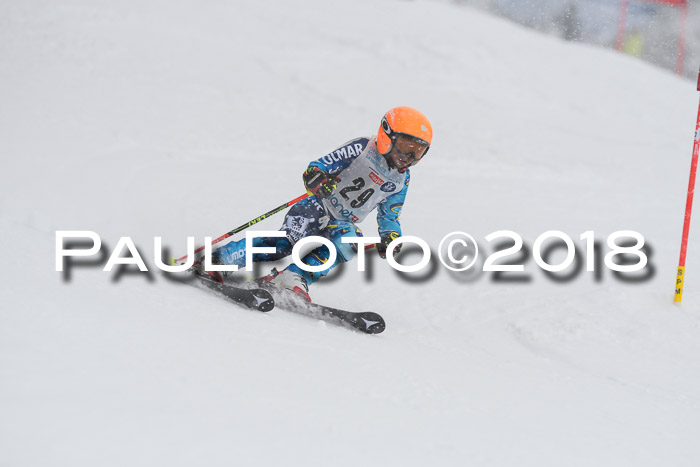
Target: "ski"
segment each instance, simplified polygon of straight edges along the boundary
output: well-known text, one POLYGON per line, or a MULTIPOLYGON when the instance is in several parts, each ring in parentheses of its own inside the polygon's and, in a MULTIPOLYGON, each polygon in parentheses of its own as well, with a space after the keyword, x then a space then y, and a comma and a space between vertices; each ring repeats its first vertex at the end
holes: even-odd
POLYGON ((291 291, 273 288, 261 288, 257 286, 250 288, 238 287, 227 283, 223 284, 205 275, 195 273, 194 277, 207 288, 244 306, 264 312, 270 311, 277 305, 286 310, 317 319, 333 324, 360 331, 369 334, 378 334, 385 330, 385 322, 380 314, 372 312, 352 312, 314 303, 307 303, 291 291))
POLYGON ((345 327, 363 332, 369 334, 377 334, 383 332, 386 326, 384 320, 381 315, 373 312, 352 312, 314 303, 310 303, 306 302, 291 291, 274 289, 274 290, 267 289, 272 292, 276 304, 283 309, 345 327))
POLYGON ((248 308, 254 309, 263 312, 267 312, 273 309, 275 305, 274 299, 270 292, 264 289, 258 288, 241 288, 228 284, 223 284, 201 274, 195 274, 195 276, 203 285, 219 294, 232 300, 248 308))

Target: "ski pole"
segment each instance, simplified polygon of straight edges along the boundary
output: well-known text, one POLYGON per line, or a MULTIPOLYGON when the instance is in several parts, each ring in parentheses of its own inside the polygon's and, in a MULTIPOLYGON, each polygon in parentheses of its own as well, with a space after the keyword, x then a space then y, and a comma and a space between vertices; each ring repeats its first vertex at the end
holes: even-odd
MULTIPOLYGON (((674 299, 674 302, 680 303, 682 299, 683 285, 685 273, 685 264, 690 223, 693 198, 696 174, 698 162, 698 155, 700 151, 700 107, 699 105, 698 113, 691 165, 688 191, 687 196, 685 215, 679 263, 677 271, 677 275, 674 299)), ((700 91, 700 73, 699 71, 698 78, 697 90, 700 91)))
MULTIPOLYGON (((288 202, 283 204, 256 218, 226 233, 212 241, 212 245, 232 236, 265 219, 289 207, 310 196, 306 193, 288 202)), ((188 255, 186 255, 177 259, 171 258, 171 264, 183 264, 188 255)), ((201 246, 194 251, 194 254, 198 253, 204 250, 205 246, 201 246)))

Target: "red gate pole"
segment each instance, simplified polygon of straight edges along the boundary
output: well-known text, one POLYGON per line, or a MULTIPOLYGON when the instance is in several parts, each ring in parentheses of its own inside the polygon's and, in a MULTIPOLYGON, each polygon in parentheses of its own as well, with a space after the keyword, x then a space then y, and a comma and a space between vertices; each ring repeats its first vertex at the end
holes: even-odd
POLYGON ((678 41, 678 54, 676 68, 676 73, 681 76, 683 73, 685 58, 685 46, 687 30, 688 7, 687 2, 682 4, 681 9, 681 22, 678 41))
POLYGON ((616 39, 616 50, 622 51, 624 43, 624 39, 626 26, 626 19, 628 7, 629 0, 620 0, 620 6, 618 24, 616 39))
MULTIPOLYGON (((675 289, 674 302, 680 303, 682 300, 683 287, 685 272, 685 264, 690 223, 695 182, 698 160, 698 155, 700 151, 700 105, 699 105, 693 149, 688 190, 687 197, 684 223, 681 246, 680 256, 675 289)), ((700 91, 700 70, 698 76, 697 90, 700 91)))

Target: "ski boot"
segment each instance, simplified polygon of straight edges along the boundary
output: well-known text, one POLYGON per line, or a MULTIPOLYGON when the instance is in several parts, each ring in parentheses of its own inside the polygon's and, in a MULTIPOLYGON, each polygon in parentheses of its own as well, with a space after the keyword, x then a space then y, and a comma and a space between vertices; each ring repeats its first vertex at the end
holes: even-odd
MULTIPOLYGON (((204 268, 204 257, 200 258, 202 262, 199 262, 194 266, 191 269, 195 274, 222 284, 224 283, 225 272, 213 271, 206 271, 204 268)), ((212 256, 212 265, 223 265, 225 264, 222 259, 216 256, 212 256)))
POLYGON ((287 270, 286 269, 279 273, 274 267, 269 275, 256 279, 257 284, 264 287, 271 286, 281 289, 288 289, 308 303, 310 303, 311 299, 308 292, 308 286, 306 280, 303 276, 287 270))

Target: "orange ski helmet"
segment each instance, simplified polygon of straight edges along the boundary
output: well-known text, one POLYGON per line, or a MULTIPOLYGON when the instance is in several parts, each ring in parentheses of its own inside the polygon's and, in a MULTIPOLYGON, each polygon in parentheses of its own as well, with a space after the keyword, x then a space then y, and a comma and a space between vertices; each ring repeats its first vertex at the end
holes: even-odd
POLYGON ((395 139, 400 135, 406 135, 429 147, 432 140, 432 127, 429 121, 422 113, 415 109, 409 107, 401 106, 389 110, 382 118, 377 137, 377 148, 380 154, 385 155, 391 151, 395 139))

